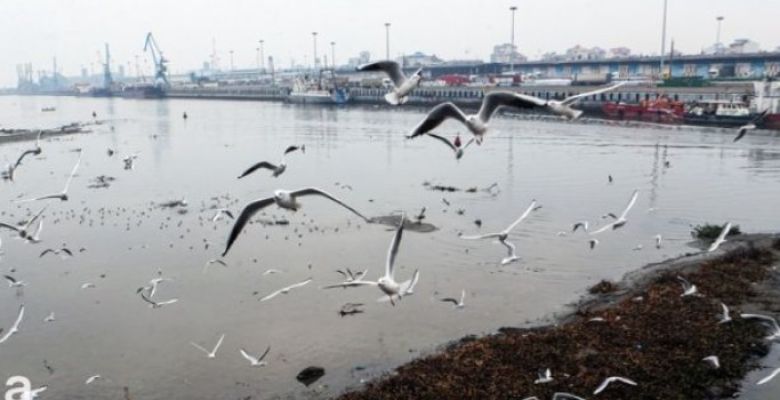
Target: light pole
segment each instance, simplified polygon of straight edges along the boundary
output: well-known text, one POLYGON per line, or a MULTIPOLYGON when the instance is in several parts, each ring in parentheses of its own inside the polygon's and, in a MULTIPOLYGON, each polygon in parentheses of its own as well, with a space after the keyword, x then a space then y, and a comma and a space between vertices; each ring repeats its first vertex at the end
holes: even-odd
POLYGON ((330 43, 331 47, 331 62, 334 72, 336 68, 335 49, 335 41, 331 41, 330 43))
POLYGON ((518 8, 515 6, 510 6, 511 16, 511 35, 510 43, 511 41, 510 64, 510 70, 513 75, 514 73, 514 66, 515 44, 515 31, 514 27, 515 19, 515 12, 518 8))
MULTIPOLYGON (((662 41, 661 45, 660 66, 660 72, 661 78, 663 81, 664 71, 665 44, 666 40, 667 16, 667 0, 664 0, 663 10, 662 29, 662 41)), ((671 74, 671 65, 670 67, 670 76, 671 74)))
POLYGON ((312 32, 313 40, 313 64, 315 71, 318 63, 317 58, 317 32, 312 32))
POLYGON ((716 46, 718 47, 718 51, 720 49, 721 39, 721 25, 724 18, 723 16, 718 16, 716 17, 717 23, 716 46))
POLYGON ((229 51, 230 55, 230 66, 231 72, 234 71, 234 56, 233 58, 234 51, 232 50, 229 51))
POLYGON ((260 71, 260 49, 258 46, 256 49, 256 62, 258 71, 260 71))
POLYGON ((262 38, 260 41, 259 39, 260 49, 260 57, 261 63, 260 67, 263 72, 265 71, 265 67, 264 48, 264 41, 262 38))
POLYGON ((390 25, 392 25, 388 22, 384 23, 386 30, 386 59, 390 61, 390 54, 389 50, 390 40, 389 36, 390 34, 390 25))

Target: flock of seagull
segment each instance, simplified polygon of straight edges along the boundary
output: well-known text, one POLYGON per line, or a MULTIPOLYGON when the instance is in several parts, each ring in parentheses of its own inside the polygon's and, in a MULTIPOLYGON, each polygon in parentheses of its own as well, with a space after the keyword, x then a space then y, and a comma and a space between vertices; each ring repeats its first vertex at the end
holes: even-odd
MULTIPOLYGON (((619 83, 607 87, 569 97, 562 101, 542 99, 509 91, 496 90, 486 93, 477 114, 466 114, 457 106, 449 102, 436 105, 407 135, 408 140, 427 136, 445 144, 459 160, 472 143, 481 144, 488 130, 491 117, 501 108, 546 110, 569 119, 577 119, 583 112, 572 107, 579 101, 590 96, 614 90, 626 83, 619 83), (464 142, 459 135, 452 140, 431 132, 448 119, 453 119, 463 124, 473 136, 464 142)), ((354 208, 328 192, 314 187, 307 187, 296 190, 277 189, 269 196, 248 202, 239 213, 235 214, 227 208, 216 208, 212 223, 226 218, 234 221, 220 257, 206 262, 204 272, 213 264, 227 265, 224 259, 247 226, 260 211, 273 205, 294 212, 301 208, 300 202, 303 198, 318 197, 329 200, 370 224, 379 222, 365 216, 354 208)), ((370 286, 375 287, 382 293, 377 302, 389 302, 394 306, 405 297, 412 295, 421 273, 416 269, 407 280, 397 279, 395 265, 407 219, 405 213, 401 213, 387 252, 383 274, 373 280, 367 279, 368 270, 354 272, 349 269, 337 271, 344 277, 343 281, 322 287, 322 289, 343 289, 370 286)), ((398 64, 392 61, 382 61, 357 67, 361 71, 379 71, 387 73, 395 87, 384 97, 390 105, 400 105, 407 102, 410 94, 423 80, 421 69, 407 78, 398 64)), ((499 261, 502 266, 519 260, 515 245, 509 241, 511 232, 533 212, 541 208, 534 199, 518 218, 501 231, 491 233, 459 236, 464 240, 496 240, 507 249, 506 256, 499 261)), ((572 225, 571 234, 582 231, 589 235, 588 244, 592 250, 600 243, 595 235, 619 229, 627 224, 629 213, 637 201, 640 192, 635 189, 621 214, 609 213, 604 216, 613 220, 591 232, 589 221, 577 221, 572 225)), ((29 244, 39 242, 46 205, 21 225, 0 222, 0 227, 13 232, 29 244)), ((285 149, 279 162, 259 161, 238 175, 239 180, 262 169, 270 170, 272 177, 280 177, 287 168, 286 157, 293 152, 305 153, 305 145, 292 145, 285 149)), ((158 300, 156 296, 159 285, 172 280, 158 275, 136 291, 141 300, 155 310, 178 303, 178 298, 158 300)), ((15 201, 21 203, 52 200, 69 201, 68 190, 80 166, 82 154, 81 150, 61 192, 15 201)), ((33 148, 25 151, 3 172, 9 180, 13 180, 15 173, 28 155, 38 156, 42 153, 40 132, 33 148)), ((289 285, 259 298, 259 302, 266 302, 312 283, 312 277, 289 285)), ((238 351, 251 367, 261 367, 267 365, 266 359, 271 349, 269 345, 259 357, 242 348, 238 351)), ((633 386, 639 385, 629 378, 614 376, 606 378, 593 392, 594 397, 616 383, 633 386)), ((19 333, 25 310, 23 303, 15 320, 0 338, 0 344, 4 344, 14 335, 19 333)), ((767 339, 780 339, 780 327, 772 317, 753 314, 741 314, 741 318, 758 320, 771 325, 773 332, 767 339)), ((215 358, 226 335, 222 334, 210 350, 193 341, 189 344, 211 359, 215 358)), ((462 290, 459 297, 441 297, 440 302, 451 303, 456 310, 465 308, 466 291, 462 290)), ((726 223, 718 237, 706 251, 713 252, 724 242, 731 229, 731 223, 726 223)), ((56 249, 45 249, 40 255, 73 256, 73 252, 64 246, 56 249)), ((698 295, 697 287, 680 276, 684 296, 698 295)), ((349 302, 340 310, 341 315, 360 313, 362 304, 349 302)), ((548 369, 539 374, 536 384, 544 384, 553 381, 552 372, 548 369)), ((26 283, 5 274, 9 287, 22 288, 26 283)), ((556 393, 552 399, 584 399, 569 393, 556 393)), ((723 316, 719 323, 731 322, 727 305, 723 304, 723 316)), ((739 129, 736 141, 742 138, 748 130, 755 129, 753 124, 739 129)), ((132 169, 136 154, 123 159, 126 169, 132 169)), ((703 358, 717 369, 720 361, 714 355, 703 358)), ((757 383, 762 384, 780 374, 779 368, 757 383)), ((418 224, 425 218, 425 207, 415 218, 418 224)), ((662 248, 662 235, 655 235, 656 248, 662 248)), ((31 391, 32 399, 47 388, 46 386, 31 391)), ((90 384, 102 376, 94 374, 85 381, 90 384)), ((52 312, 44 321, 56 321, 52 312)), ((84 283, 81 288, 95 287, 93 283, 84 283)), ((279 272, 270 268, 263 275, 279 272)), ((182 200, 170 207, 187 204, 182 200)), ((559 232, 560 237, 570 232, 559 232)), ((109 149, 109 158, 115 152, 109 149)))

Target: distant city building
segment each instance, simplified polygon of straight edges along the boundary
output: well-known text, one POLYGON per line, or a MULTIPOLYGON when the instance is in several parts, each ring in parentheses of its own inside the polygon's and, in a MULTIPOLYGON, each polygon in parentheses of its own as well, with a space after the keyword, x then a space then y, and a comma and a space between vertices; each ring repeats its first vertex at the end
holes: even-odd
POLYGON ((608 54, 610 59, 611 58, 623 58, 630 57, 631 55, 631 51, 629 48, 625 47, 616 47, 618 48, 614 48, 610 49, 608 54))
POLYGON ((448 65, 465 65, 463 66, 472 65, 479 65, 484 63, 484 61, 480 59, 451 59, 453 60, 448 60, 443 62, 443 64, 448 65))
POLYGON ((595 60, 601 60, 606 58, 606 51, 598 47, 591 48, 587 48, 579 45, 574 46, 566 51, 564 58, 568 61, 595 60))
POLYGON ((541 60, 541 61, 548 62, 554 62, 561 61, 565 58, 555 52, 547 52, 542 55, 541 60))
POLYGON ((490 57, 490 61, 493 63, 518 63, 527 61, 527 57, 521 54, 517 50, 517 46, 514 46, 510 43, 507 43, 494 46, 493 51, 490 57))
POLYGON ((366 51, 363 51, 359 53, 358 57, 355 57, 349 58, 347 64, 351 67, 356 67, 362 64, 364 64, 370 62, 371 57, 370 56, 370 52, 366 51))
POLYGON ((405 67, 424 67, 434 65, 442 64, 444 61, 435 55, 428 55, 418 51, 409 55, 405 55, 401 57, 398 61, 405 67))
POLYGON ((760 51, 760 47, 758 43, 753 41, 749 39, 737 39, 732 43, 731 43, 726 51, 730 54, 737 54, 756 53, 760 51))

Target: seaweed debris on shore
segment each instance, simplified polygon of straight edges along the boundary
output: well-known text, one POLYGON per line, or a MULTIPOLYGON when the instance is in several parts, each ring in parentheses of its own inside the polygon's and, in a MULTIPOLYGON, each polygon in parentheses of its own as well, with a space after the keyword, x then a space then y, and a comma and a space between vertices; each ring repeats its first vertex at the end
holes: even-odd
POLYGON ((729 253, 719 256, 696 255, 650 266, 628 277, 615 288, 600 283, 594 293, 603 293, 580 303, 575 311, 555 326, 503 329, 496 334, 476 339, 461 340, 438 353, 411 362, 355 391, 344 393, 339 398, 343 400, 372 399, 521 399, 533 396, 548 400, 556 392, 569 392, 588 399, 605 377, 624 376, 637 382, 638 386, 612 385, 598 395, 598 399, 716 399, 729 398, 738 391, 741 380, 769 350, 763 325, 737 317, 743 311, 754 312, 778 307, 780 296, 777 292, 780 281, 776 267, 778 239, 769 235, 730 239, 729 253), (683 296, 677 276, 682 276, 697 286, 699 295, 683 296), (721 302, 731 308, 732 321, 720 324, 721 302), (539 372, 551 368, 552 382, 535 384, 539 372), (720 359, 720 367, 716 368, 702 359, 714 355, 720 359))

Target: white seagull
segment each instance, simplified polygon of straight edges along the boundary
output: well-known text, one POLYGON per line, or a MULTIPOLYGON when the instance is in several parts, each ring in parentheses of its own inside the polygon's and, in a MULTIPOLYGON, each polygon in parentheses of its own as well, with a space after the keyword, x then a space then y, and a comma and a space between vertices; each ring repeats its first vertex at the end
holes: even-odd
POLYGON ((6 332, 4 336, 0 337, 0 345, 6 341, 13 335, 19 332, 19 326, 23 317, 24 313, 24 305, 21 305, 19 311, 18 315, 15 321, 9 330, 6 332))
POLYGON ((596 395, 600 393, 607 388, 607 386, 614 382, 619 382, 630 385, 635 386, 637 385, 637 383, 629 379, 621 377, 609 377, 604 380, 599 387, 595 390, 593 394, 596 395))
POLYGON ((710 363, 715 369, 720 368, 719 358, 716 356, 714 355, 703 358, 702 361, 704 361, 710 363))
POLYGON ((216 344, 212 351, 209 351, 197 344, 193 342, 190 342, 191 345, 207 354, 207 357, 211 359, 215 358, 217 352, 222 343, 225 336, 225 334, 222 334, 216 344))
POLYGON ((695 284, 692 284, 686 279, 681 276, 677 276, 677 278, 680 282, 683 289, 683 293, 679 297, 684 297, 693 295, 697 293, 697 288, 695 284))
POLYGON ((253 356, 246 352, 243 348, 239 349, 240 352, 243 357, 250 362, 250 366, 255 367, 260 367, 268 365, 264 360, 270 350, 270 346, 268 346, 264 353, 259 357, 253 356))
POLYGON ((662 236, 659 234, 658 234, 654 237, 655 239, 655 245, 657 249, 660 249, 662 246, 662 236))
POLYGON ((386 60, 388 61, 380 61, 361 65, 357 67, 357 71, 381 71, 388 75, 394 86, 393 90, 385 95, 385 99, 389 104, 394 105, 405 104, 408 100, 408 96, 411 91, 418 86, 422 78, 422 69, 420 68, 409 77, 405 76, 399 64, 394 61, 386 60))
POLYGON ((548 367, 544 372, 545 373, 538 373, 538 377, 534 382, 534 384, 541 384, 548 383, 553 381, 553 377, 552 376, 551 371, 548 367))
POLYGON ((30 397, 28 398, 33 399, 38 398, 39 394, 47 390, 48 386, 49 385, 45 385, 34 389, 30 390, 29 395, 30 393, 30 397))
POLYGON ((589 228, 589 224, 588 221, 579 221, 573 224, 572 229, 572 233, 577 231, 577 230, 581 228, 586 232, 587 232, 589 228))
POLYGON ((500 232, 484 234, 485 235, 461 236, 461 239, 472 240, 495 238, 508 249, 508 257, 502 259, 501 264, 504 265, 514 261, 520 258, 515 254, 515 245, 507 241, 510 232, 521 222, 526 218, 535 207, 537 201, 533 200, 528 208, 524 211, 522 215, 504 230, 500 232))
POLYGON ((225 267, 227 267, 227 264, 223 261, 219 259, 212 259, 210 260, 209 260, 204 264, 203 273, 206 273, 208 268, 211 264, 219 264, 225 267))
POLYGON ((457 309, 461 309, 465 307, 464 301, 466 292, 463 289, 461 293, 460 299, 458 299, 450 297, 441 299, 440 301, 445 302, 451 302, 457 309))
POLYGON ((456 119, 465 125, 476 137, 477 143, 481 143, 483 136, 487 132, 489 120, 498 108, 505 106, 521 109, 543 108, 557 114, 565 116, 570 119, 577 119, 583 112, 571 108, 570 106, 585 97, 611 90, 621 85, 620 84, 570 97, 562 101, 546 100, 535 97, 508 91, 491 91, 484 96, 481 106, 477 114, 466 115, 460 108, 450 102, 443 103, 436 106, 430 111, 424 120, 420 122, 408 136, 410 139, 429 132, 437 127, 448 118, 456 119))
POLYGON ((7 281, 10 288, 19 288, 23 287, 27 285, 25 281, 17 280, 13 277, 9 275, 3 275, 3 276, 7 281))
POLYGON ((260 299, 261 302, 269 300, 275 297, 280 294, 288 294, 290 290, 297 288, 302 287, 306 285, 312 281, 312 278, 309 278, 301 282, 296 283, 278 290, 260 299))
POLYGON ((86 385, 88 385, 92 383, 98 379, 102 379, 101 375, 94 375, 89 377, 88 377, 85 382, 86 385))
POLYGON ((231 219, 235 219, 234 216, 228 209, 224 208, 220 208, 216 210, 216 213, 212 219, 212 222, 216 222, 220 219, 221 219, 223 215, 225 215, 231 219))
POLYGON ((761 385, 771 380, 779 374, 780 374, 780 368, 776 368, 771 374, 764 378, 763 378, 757 382, 757 385, 761 385))
POLYGON ((628 203, 623 211, 614 222, 610 223, 591 233, 593 235, 601 233, 611 228, 613 230, 617 229, 621 227, 627 223, 627 215, 636 202, 638 197, 639 189, 633 191, 633 193, 628 203))
POLYGON ((732 319, 730 316, 729 308, 723 303, 721 301, 722 312, 722 316, 719 321, 718 323, 721 324, 726 323, 731 321, 732 319))
POLYGON ((592 251, 599 243, 599 240, 594 238, 591 238, 589 241, 589 246, 592 251))
POLYGON ((140 295, 143 300, 150 304, 149 307, 152 308, 158 308, 178 302, 178 298, 175 298, 160 302, 157 302, 153 300, 144 293, 142 292, 141 291, 140 295))
POLYGON ((756 124, 766 117, 769 113, 769 109, 768 109, 760 113, 748 123, 738 128, 737 132, 737 136, 733 140, 733 142, 736 142, 743 138, 747 132, 753 130, 757 129, 756 124))
POLYGON ((286 171, 286 163, 285 158, 288 153, 298 150, 305 153, 305 146, 301 146, 289 146, 285 151, 282 158, 278 164, 278 165, 273 164, 267 161, 262 161, 255 164, 250 167, 241 174, 238 178, 239 179, 243 178, 259 169, 263 168, 268 169, 272 171, 272 176, 277 177, 286 171))
POLYGON ((44 322, 53 322, 57 319, 55 319, 55 314, 56 313, 52 312, 44 319, 44 322))
POLYGON ((470 138, 465 144, 459 147, 458 142, 453 143, 448 139, 436 134, 431 133, 427 133, 427 136, 434 138, 447 145, 454 153, 457 160, 458 160, 464 155, 464 150, 475 141, 474 137, 470 138))
POLYGON ((367 282, 362 280, 366 276, 368 269, 358 273, 354 273, 347 267, 346 272, 341 270, 336 271, 340 273, 345 277, 344 281, 339 283, 325 286, 321 289, 344 288, 357 286, 361 286, 361 282, 367 282))
POLYGON ((4 228, 12 230, 18 233, 22 239, 27 239, 34 235, 30 228, 32 225, 44 212, 47 209, 48 205, 44 207, 28 221, 21 225, 17 225, 7 224, 0 221, 0 228, 4 228))
POLYGON ((278 206, 285 209, 296 211, 301 207, 297 200, 300 197, 314 195, 322 196, 338 204, 352 212, 368 223, 372 222, 356 210, 340 200, 329 194, 317 188, 305 188, 294 191, 280 190, 274 191, 273 196, 256 200, 246 205, 238 217, 230 233, 226 247, 222 255, 224 257, 228 252, 230 248, 252 216, 262 209, 269 206, 274 203, 278 206))
POLYGON ((773 340, 780 337, 780 326, 774 318, 765 315, 755 314, 740 314, 740 317, 744 319, 757 319, 761 320, 765 323, 771 324, 773 331, 771 335, 766 337, 767 340, 773 340))
POLYGON ((569 393, 561 392, 555 392, 553 396, 552 400, 587 400, 583 398, 569 393))
POLYGON ((712 252, 716 250, 721 244, 727 241, 725 238, 727 236, 731 229, 731 224, 729 221, 724 227, 718 236, 708 249, 707 252, 712 252))
POLYGON ((41 200, 52 199, 58 199, 62 201, 67 201, 68 197, 67 192, 73 178, 81 162, 82 151, 79 151, 79 157, 70 174, 66 182, 64 189, 60 193, 47 195, 29 199, 21 200, 17 202, 29 202, 41 200))

